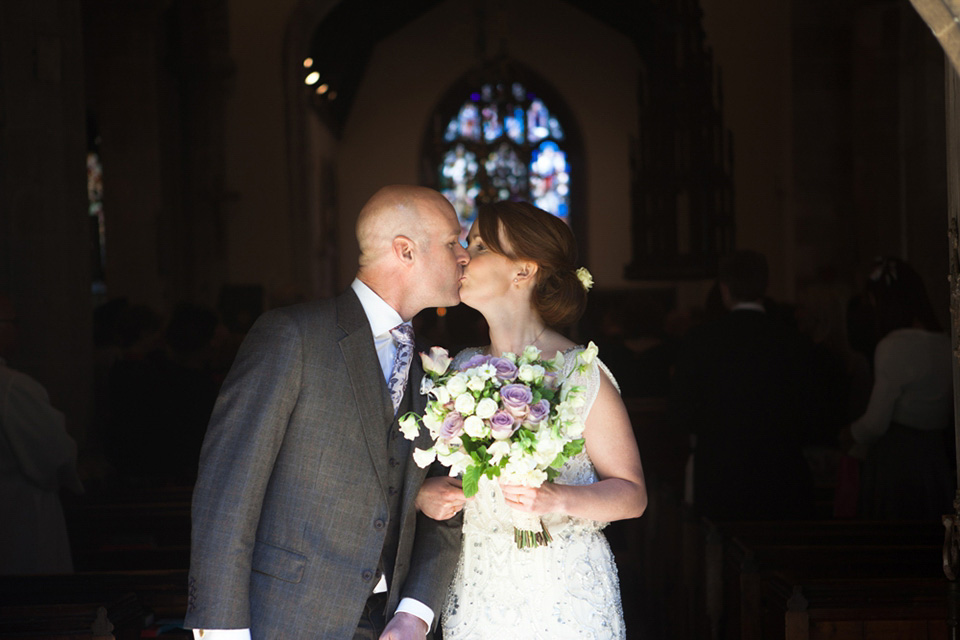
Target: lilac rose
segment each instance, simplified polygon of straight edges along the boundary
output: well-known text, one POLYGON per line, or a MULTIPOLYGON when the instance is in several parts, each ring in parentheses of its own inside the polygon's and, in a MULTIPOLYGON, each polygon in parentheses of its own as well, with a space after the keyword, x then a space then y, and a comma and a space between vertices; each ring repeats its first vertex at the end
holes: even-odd
POLYGON ((487 363, 491 360, 491 356, 482 354, 477 354, 472 357, 458 369, 463 371, 480 366, 487 363))
POLYGON ((550 405, 549 401, 545 399, 541 399, 540 401, 530 406, 530 409, 525 421, 532 424, 538 424, 544 420, 550 414, 550 405))
POLYGON ((442 423, 439 436, 444 440, 449 440, 459 436, 463 431, 463 425, 464 421, 462 415, 458 412, 450 412, 444 419, 442 423))
POLYGON ((508 438, 514 433, 516 422, 513 416, 508 411, 500 409, 490 419, 490 425, 492 434, 494 439, 501 440, 508 438))
POLYGON ((489 363, 496 369, 496 375, 498 379, 505 381, 512 381, 517 378, 518 370, 517 366, 509 360, 505 358, 494 357, 490 359, 489 363))
POLYGON ((556 372, 548 371, 544 373, 542 384, 545 389, 553 390, 557 390, 559 384, 559 378, 556 372))
POLYGON ((506 410, 517 419, 523 419, 526 415, 533 398, 532 392, 528 386, 521 384, 509 384, 503 386, 500 390, 500 395, 502 403, 506 410))

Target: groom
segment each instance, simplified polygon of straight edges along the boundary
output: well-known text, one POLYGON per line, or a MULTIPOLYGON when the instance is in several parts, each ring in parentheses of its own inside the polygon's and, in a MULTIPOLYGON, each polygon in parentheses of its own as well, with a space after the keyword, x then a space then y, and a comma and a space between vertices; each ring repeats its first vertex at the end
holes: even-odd
POLYGON ((444 598, 460 548, 459 518, 441 523, 418 514, 414 504, 426 472, 410 461, 412 446, 430 446, 398 437, 397 418, 409 410, 422 411, 425 399, 418 392, 422 371, 413 347, 409 320, 423 308, 459 304, 459 278, 469 257, 458 241, 460 227, 454 209, 440 193, 426 188, 400 185, 382 188, 363 206, 356 225, 361 261, 356 279, 345 293, 336 298, 267 312, 251 328, 223 385, 204 441, 192 508, 193 528, 186 627, 202 638, 309 638, 402 640, 425 637, 444 598))

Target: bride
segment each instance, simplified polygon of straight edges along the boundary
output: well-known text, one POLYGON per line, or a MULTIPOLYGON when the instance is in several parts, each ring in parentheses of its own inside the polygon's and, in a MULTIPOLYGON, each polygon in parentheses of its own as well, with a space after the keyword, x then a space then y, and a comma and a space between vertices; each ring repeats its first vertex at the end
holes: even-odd
POLYGON ((577 276, 574 238, 566 223, 526 202, 500 202, 482 207, 468 237, 470 260, 461 279, 460 301, 481 312, 489 326, 490 346, 459 353, 455 365, 478 353, 521 353, 527 344, 539 348, 547 359, 558 351, 565 353, 567 383, 584 387, 585 450, 567 462, 556 479, 537 488, 505 485, 482 478, 478 495, 466 501, 455 479, 439 477, 429 480, 422 489, 417 504, 425 514, 436 519, 448 519, 463 509, 463 541, 461 555, 442 614, 443 640, 530 638, 621 638, 625 636, 616 569, 610 548, 600 530, 609 521, 641 516, 647 501, 641 462, 629 420, 611 373, 597 360, 583 372, 573 371, 580 348, 553 328, 573 324, 584 311, 588 283, 577 276), (513 512, 539 515, 554 539, 546 546, 518 550, 513 533, 513 512))

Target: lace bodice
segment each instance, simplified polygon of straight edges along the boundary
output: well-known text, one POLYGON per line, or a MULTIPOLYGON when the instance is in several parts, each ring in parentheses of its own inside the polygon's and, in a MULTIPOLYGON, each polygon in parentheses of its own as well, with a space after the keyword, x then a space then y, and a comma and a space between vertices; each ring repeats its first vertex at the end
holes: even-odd
MULTIPOLYGON (((540 518, 554 539, 548 546, 519 551, 514 541, 514 527, 525 516, 507 506, 497 481, 482 477, 477 495, 464 507, 463 550, 443 614, 444 640, 470 639, 589 638, 600 639, 623 638, 624 634, 617 576, 610 549, 600 530, 606 523, 554 513, 544 515, 540 518)), ((581 346, 565 351, 565 383, 584 387, 584 404, 578 410, 584 418, 589 414, 599 390, 601 369, 616 383, 606 367, 598 361, 582 373, 574 370, 581 346)), ((569 485, 584 485, 598 482, 598 475, 585 449, 566 463, 554 482, 569 485)), ((460 353, 454 361, 455 367, 478 353, 481 349, 468 349, 460 353)))

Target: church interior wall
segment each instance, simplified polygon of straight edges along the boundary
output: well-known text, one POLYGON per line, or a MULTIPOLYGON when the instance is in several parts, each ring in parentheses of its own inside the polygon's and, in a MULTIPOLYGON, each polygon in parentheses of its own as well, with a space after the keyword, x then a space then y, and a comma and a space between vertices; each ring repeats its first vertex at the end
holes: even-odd
POLYGON ((236 195, 227 208, 224 222, 226 251, 225 280, 232 284, 259 283, 269 292, 288 290, 298 279, 293 272, 290 206, 284 108, 285 97, 282 72, 284 36, 288 18, 296 5, 296 0, 278 0, 267 4, 254 0, 234 0, 229 2, 230 36, 230 52, 236 71, 226 102, 226 158, 225 177, 227 189, 236 195))
MULTIPOLYGON (((133 5, 119 0, 2 2, 2 181, 0 285, 12 292, 23 316, 38 318, 24 333, 23 365, 49 387, 53 398, 83 422, 85 382, 77 378, 89 372, 89 248, 83 184, 84 106, 95 113, 101 131, 106 193, 109 298, 124 295, 167 311, 183 298, 214 306, 220 283, 262 285, 267 307, 341 289, 354 273, 353 220, 365 198, 383 183, 419 181, 421 144, 430 113, 445 90, 477 62, 475 2, 448 0, 399 30, 375 48, 342 138, 337 138, 309 111, 299 130, 292 125, 289 80, 291 22, 305 11, 315 22, 301 26, 307 34, 334 2, 327 0, 220 0, 230 62, 197 74, 171 63, 170 18, 189 26, 199 4, 161 0, 133 5), (310 156, 292 154, 289 131, 294 131, 310 156)), ((871 257, 881 253, 898 254, 917 265, 946 321, 945 279, 947 270, 943 127, 943 58, 933 37, 905 2, 791 2, 701 0, 707 40, 723 78, 724 120, 734 139, 736 245, 763 251, 771 259, 771 296, 791 303, 804 282, 830 273, 855 287, 871 257)), ((587 261, 601 289, 674 286, 680 306, 701 306, 710 282, 654 283, 624 280, 623 267, 630 262, 629 139, 637 133, 636 85, 641 62, 627 38, 565 2, 500 3, 488 16, 488 53, 505 41, 506 52, 547 80, 566 100, 582 136, 586 172, 587 261)), ((199 53, 218 46, 213 33, 197 41, 199 53)), ((189 66, 193 49, 178 52, 189 66)))
MULTIPOLYGON (((587 260, 599 283, 610 289, 632 285, 623 279, 623 268, 630 260, 630 215, 628 157, 630 136, 636 134, 636 81, 640 60, 626 37, 566 4, 540 0, 503 6, 502 13, 493 13, 484 24, 489 54, 503 46, 506 53, 545 79, 564 98, 576 121, 583 141, 586 173, 586 209, 573 212, 587 220, 587 260)), ((466 0, 449 0, 379 44, 373 54, 345 130, 339 153, 340 201, 344 225, 340 227, 341 261, 341 287, 348 283, 356 263, 352 222, 364 201, 383 183, 419 181, 421 142, 435 106, 448 87, 479 62, 476 50, 477 26, 474 3, 466 0)))
POLYGON ((712 48, 715 63, 722 73, 723 106, 725 125, 732 131, 734 148, 734 205, 736 221, 736 247, 764 252, 770 263, 770 295, 779 299, 793 299, 796 256, 794 252, 792 222, 796 196, 793 186, 792 157, 794 141, 791 129, 793 88, 791 81, 793 62, 791 54, 791 3, 754 0, 732 3, 721 0, 702 0, 707 44, 712 48))

